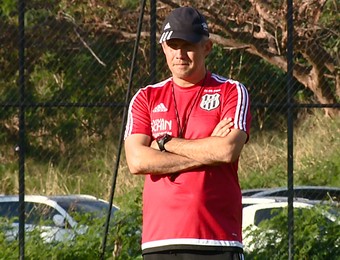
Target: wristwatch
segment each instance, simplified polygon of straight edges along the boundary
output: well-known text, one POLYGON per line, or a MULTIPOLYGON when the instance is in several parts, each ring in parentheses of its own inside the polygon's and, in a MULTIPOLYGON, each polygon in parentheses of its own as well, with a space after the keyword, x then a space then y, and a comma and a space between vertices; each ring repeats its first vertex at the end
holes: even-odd
POLYGON ((165 147, 163 146, 172 139, 172 136, 168 134, 164 134, 166 135, 162 135, 156 138, 157 143, 160 150, 161 151, 166 151, 165 147))

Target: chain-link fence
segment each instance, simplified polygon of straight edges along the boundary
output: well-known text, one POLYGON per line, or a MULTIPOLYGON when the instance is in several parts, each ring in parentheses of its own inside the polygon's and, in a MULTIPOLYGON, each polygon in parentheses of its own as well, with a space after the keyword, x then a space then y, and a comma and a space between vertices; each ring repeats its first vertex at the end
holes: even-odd
POLYGON ((214 46, 208 58, 207 67, 212 72, 240 81, 247 87, 251 97, 252 123, 251 138, 242 155, 240 166, 240 179, 243 189, 300 185, 339 186, 340 166, 339 158, 340 152, 339 111, 340 107, 339 40, 340 7, 337 1, 297 1, 293 4, 285 1, 264 2, 260 1, 175 1, 163 0, 146 2, 145 7, 137 1, 50 1, 43 0, 21 1, 1 0, 0 5, 0 83, 0 174, 2 181, 0 192, 4 194, 19 194, 23 200, 23 194, 73 194, 86 193, 109 200, 113 198, 113 192, 119 196, 134 187, 140 187, 142 180, 129 175, 123 154, 121 159, 121 138, 126 106, 130 96, 143 86, 162 80, 170 75, 157 41, 162 20, 171 9, 181 5, 191 5, 197 7, 207 17, 214 46))

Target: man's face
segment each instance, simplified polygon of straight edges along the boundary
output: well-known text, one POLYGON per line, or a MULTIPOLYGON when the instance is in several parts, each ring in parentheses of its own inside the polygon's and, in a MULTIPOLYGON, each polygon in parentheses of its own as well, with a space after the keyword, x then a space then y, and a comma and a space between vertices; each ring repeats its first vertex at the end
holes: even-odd
POLYGON ((192 43, 179 39, 172 39, 167 41, 162 44, 163 51, 166 57, 167 63, 169 68, 173 75, 174 79, 178 79, 190 82, 196 82, 202 79, 202 72, 204 77, 205 69, 205 58, 209 53, 211 49, 212 44, 210 40, 205 41, 197 43, 192 43))

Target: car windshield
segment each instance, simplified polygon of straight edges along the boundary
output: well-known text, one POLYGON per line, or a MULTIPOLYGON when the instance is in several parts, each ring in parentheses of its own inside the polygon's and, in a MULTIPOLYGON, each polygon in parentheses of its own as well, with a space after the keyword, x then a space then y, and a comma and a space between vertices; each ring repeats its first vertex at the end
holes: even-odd
MULTIPOLYGON (((50 206, 42 203, 36 202, 25 202, 25 223, 32 224, 36 225, 44 221, 44 225, 54 225, 52 220, 54 215, 59 213, 57 210, 50 206)), ((19 201, 8 201, 0 203, 0 217, 5 217, 3 218, 12 219, 16 224, 19 220, 19 201)))
MULTIPOLYGON (((294 187, 293 193, 294 197, 304 198, 312 200, 323 200, 340 201, 340 189, 336 187, 311 187, 305 186, 307 187, 294 187)), ((255 197, 274 196, 280 196, 287 197, 288 195, 288 189, 286 188, 274 188, 270 189, 267 189, 262 191, 254 192, 255 193, 248 195, 251 196, 255 197)))
MULTIPOLYGON (((107 214, 109 207, 109 203, 99 200, 88 199, 80 198, 69 198, 65 197, 63 198, 51 198, 55 201, 71 215, 78 214, 88 214, 92 216, 90 217, 99 218, 103 217, 107 214)), ((112 209, 111 214, 113 214, 117 209, 117 208, 113 206, 112 209)))

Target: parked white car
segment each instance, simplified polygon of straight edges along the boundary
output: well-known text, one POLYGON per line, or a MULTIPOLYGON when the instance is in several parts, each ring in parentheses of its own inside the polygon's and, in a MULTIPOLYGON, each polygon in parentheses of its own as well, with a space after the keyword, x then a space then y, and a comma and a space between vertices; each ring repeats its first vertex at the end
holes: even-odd
POLYGON ((242 206, 243 208, 249 206, 259 204, 267 203, 271 203, 279 201, 281 201, 281 198, 275 198, 267 197, 263 198, 243 196, 242 199, 242 206))
MULTIPOLYGON (((109 203, 105 201, 89 195, 71 195, 53 196, 25 195, 25 232, 28 233, 38 228, 41 233, 41 236, 45 243, 51 242, 71 240, 78 234, 82 234, 86 232, 88 226, 80 225, 74 218, 74 213, 79 214, 89 214, 91 217, 96 218, 104 216, 107 214, 109 207, 109 203)), ((13 240, 18 238, 19 217, 19 199, 18 195, 0 195, 0 217, 7 221, 11 225, 4 227, 6 228, 5 235, 8 240, 13 240)), ((112 206, 111 216, 119 208, 116 206, 112 206)))
MULTIPOLYGON (((250 241, 252 241, 251 232, 255 229, 257 229, 259 225, 262 221, 271 219, 279 213, 281 208, 282 210, 288 206, 287 198, 281 197, 265 197, 261 198, 257 197, 242 197, 243 209, 243 219, 242 223, 243 241, 245 251, 252 251, 253 249, 250 245, 250 241)), ((320 201, 313 201, 299 198, 294 200, 293 205, 294 209, 312 209, 315 205, 320 203, 320 201)), ((324 216, 331 221, 340 221, 336 216, 329 213, 325 211, 324 216)))

